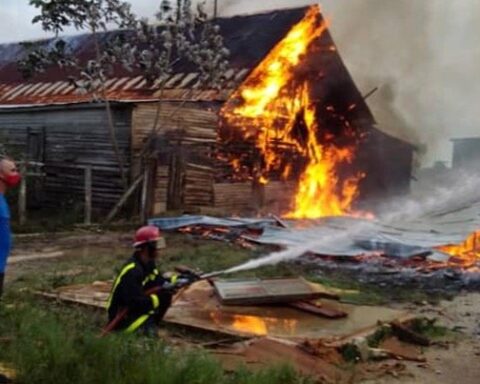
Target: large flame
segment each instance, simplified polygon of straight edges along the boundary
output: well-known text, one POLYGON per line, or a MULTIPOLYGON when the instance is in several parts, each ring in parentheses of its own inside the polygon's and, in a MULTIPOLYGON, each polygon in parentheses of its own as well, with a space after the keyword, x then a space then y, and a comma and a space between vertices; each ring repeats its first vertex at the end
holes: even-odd
MULTIPOLYGON (((309 9, 303 20, 293 27, 283 40, 271 51, 267 57, 252 73, 223 109, 222 114, 229 126, 233 126, 242 134, 244 139, 253 141, 262 158, 253 171, 254 176, 259 183, 267 183, 272 170, 285 179, 290 177, 295 160, 287 158, 278 144, 290 146, 306 161, 290 211, 286 216, 296 218, 315 218, 325 216, 336 216, 350 213, 351 207, 358 194, 358 182, 364 175, 358 174, 342 180, 338 174, 339 165, 351 163, 355 155, 354 146, 336 146, 333 141, 334 137, 325 135, 321 143, 318 134, 322 127, 318 126, 316 115, 318 103, 311 99, 311 78, 303 79, 297 73, 299 64, 312 47, 313 43, 319 39, 328 27, 320 15, 320 7, 314 6, 309 9), (299 123, 303 126, 300 134, 298 128, 299 123)), ((235 170, 240 171, 242 162, 237 158, 230 161, 235 170)), ((345 119, 346 128, 345 134, 353 134, 345 119)), ((327 110, 332 106, 319 106, 327 110)))

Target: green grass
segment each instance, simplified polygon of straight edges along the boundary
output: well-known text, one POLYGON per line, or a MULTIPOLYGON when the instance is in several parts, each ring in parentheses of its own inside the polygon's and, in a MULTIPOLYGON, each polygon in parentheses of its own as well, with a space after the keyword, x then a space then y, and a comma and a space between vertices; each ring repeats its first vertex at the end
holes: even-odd
MULTIPOLYGON (((100 328, 105 324, 106 317, 105 312, 43 300, 32 293, 36 290, 48 290, 65 285, 111 279, 131 253, 131 249, 112 244, 112 248, 100 245, 86 252, 74 249, 75 255, 59 259, 31 262, 15 266, 10 273, 14 280, 9 283, 4 300, 0 305, 0 361, 12 364, 18 372, 18 381, 22 383, 150 383, 181 384, 186 383, 265 384, 269 383, 304 384, 311 381, 299 375, 289 366, 278 366, 255 372, 240 367, 234 372, 226 373, 219 362, 200 348, 193 347, 179 349, 157 339, 151 340, 140 336, 112 335, 102 339, 98 338, 100 328)), ((231 267, 260 255, 262 251, 254 252, 226 243, 192 239, 182 235, 169 235, 167 239, 168 247, 162 254, 159 264, 162 270, 167 271, 180 264, 192 266, 207 272, 231 267)), ((167 333, 180 334, 190 341, 211 341, 212 336, 197 334, 166 325, 167 333)), ((269 268, 253 274, 262 273, 276 275, 276 269, 269 268)), ((281 266, 278 271, 284 270, 285 266, 281 266)))
POLYGON ((346 291, 339 295, 342 302, 360 305, 386 305, 393 302, 414 303, 422 303, 427 302, 432 304, 436 304, 442 299, 450 299, 452 298, 448 292, 435 294, 412 287, 395 287, 381 288, 376 285, 358 282, 351 277, 345 275, 340 272, 331 273, 327 276, 318 276, 308 271, 304 271, 304 275, 308 280, 322 284, 327 287, 339 289, 346 291))
POLYGON ((437 323, 438 319, 434 318, 419 317, 414 319, 410 323, 410 328, 415 332, 422 335, 435 342, 438 341, 450 341, 454 340, 459 336, 458 332, 441 325, 437 323))
POLYGON ((296 374, 293 369, 287 366, 280 366, 253 373, 243 368, 232 374, 225 373, 218 361, 199 349, 176 349, 157 339, 150 339, 134 335, 110 335, 105 338, 97 338, 99 320, 92 312, 73 307, 60 307, 39 302, 25 293, 23 300, 14 304, 6 303, 0 310, 0 336, 2 340, 0 346, 0 361, 12 364, 18 372, 18 383, 72 383, 142 383, 179 384, 187 383, 200 384, 273 383, 298 384, 309 383, 307 379, 296 374))

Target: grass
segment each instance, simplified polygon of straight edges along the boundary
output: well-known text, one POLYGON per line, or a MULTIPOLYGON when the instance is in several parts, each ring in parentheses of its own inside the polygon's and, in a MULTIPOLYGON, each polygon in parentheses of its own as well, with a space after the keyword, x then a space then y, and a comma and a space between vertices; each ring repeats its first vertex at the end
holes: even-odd
POLYGON ((174 349, 163 341, 132 335, 112 335, 107 338, 97 338, 96 333, 97 329, 85 311, 74 308, 67 309, 42 305, 27 297, 27 301, 13 305, 6 305, 1 310, 0 336, 11 341, 4 342, 0 349, 0 361, 7 362, 16 367, 18 383, 113 383, 117 384, 130 383, 140 383, 179 384, 187 383, 204 384, 223 383, 227 384, 246 383, 276 383, 297 384, 308 383, 308 379, 298 376, 291 367, 281 366, 253 373, 243 368, 232 374, 225 373, 219 363, 205 352, 195 349, 174 349))
MULTIPOLYGON (((105 323, 105 313, 80 307, 64 305, 45 301, 32 294, 34 290, 47 290, 65 285, 111 279, 130 254, 131 248, 112 245, 112 247, 99 246, 91 248, 88 253, 73 249, 74 255, 54 260, 38 261, 17 265, 8 272, 13 279, 9 284, 4 300, 0 305, 0 362, 12 364, 18 372, 18 381, 28 383, 150 383, 181 384, 185 383, 266 384, 270 383, 305 384, 312 381, 297 374, 291 367, 284 365, 253 372, 241 367, 234 372, 225 372, 219 362, 198 347, 183 348, 173 347, 166 341, 152 340, 135 335, 114 335, 101 339, 97 337, 100 329, 105 323)), ((167 239, 168 247, 163 253, 159 263, 164 271, 180 264, 192 266, 207 272, 230 267, 260 255, 260 251, 252 252, 227 243, 197 240, 181 235, 169 235, 167 239)), ((251 277, 263 273, 275 275, 275 269, 268 268, 262 272, 251 273, 251 277)), ((193 339, 202 341, 205 336, 198 334, 193 339)), ((283 267, 279 267, 285 274, 290 273, 283 267)), ((166 326, 167 331, 180 332, 166 326)), ((193 335, 183 333, 187 338, 193 335)))
POLYGON ((327 276, 319 276, 311 272, 306 271, 306 277, 308 280, 322 284, 327 287, 339 289, 345 291, 339 295, 342 302, 360 305, 385 305, 392 302, 415 303, 422 303, 427 302, 432 304, 436 304, 442 299, 452 299, 448 292, 442 293, 433 293, 410 287, 400 287, 394 286, 387 288, 383 288, 372 284, 362 283, 355 280, 351 277, 343 275, 341 272, 332 273, 327 276))
POLYGON ((439 319, 433 318, 420 317, 414 319, 410 322, 410 326, 413 331, 426 337, 430 340, 435 342, 442 341, 452 341, 458 338, 459 333, 454 330, 438 324, 437 321, 439 319))

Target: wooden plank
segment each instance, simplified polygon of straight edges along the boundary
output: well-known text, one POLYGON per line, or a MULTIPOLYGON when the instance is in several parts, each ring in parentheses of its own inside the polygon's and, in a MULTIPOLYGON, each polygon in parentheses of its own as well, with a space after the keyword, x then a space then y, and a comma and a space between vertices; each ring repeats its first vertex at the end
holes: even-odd
POLYGON ((145 176, 142 173, 135 181, 127 190, 123 195, 116 205, 113 208, 107 216, 105 223, 109 223, 116 215, 122 206, 123 206, 130 196, 140 184, 143 180, 145 176))
POLYGON ((309 313, 317 315, 323 317, 333 319, 338 319, 347 317, 347 313, 339 309, 327 304, 323 303, 320 305, 310 302, 298 301, 300 302, 292 302, 287 305, 291 307, 309 313))
POLYGON ((252 280, 230 280, 232 281, 222 280, 214 281, 215 290, 220 300, 223 305, 251 305, 281 303, 288 303, 303 300, 310 300, 322 297, 326 291, 325 289, 318 289, 303 279, 299 278, 292 278, 290 279, 272 279, 262 280, 258 279, 252 280))
MULTIPOLYGON (((217 112, 204 109, 203 104, 198 102, 189 102, 185 103, 173 102, 163 102, 161 108, 157 127, 155 128, 158 135, 163 135, 168 132, 177 131, 182 132, 182 136, 192 142, 205 140, 214 142, 217 134, 216 132, 218 117, 217 112)), ((142 103, 135 107, 132 114, 132 153, 135 154, 141 150, 147 137, 151 134, 157 110, 157 103, 142 103)))
POLYGON ((410 329, 404 324, 399 321, 395 321, 390 324, 393 332, 400 340, 422 346, 428 346, 432 343, 429 339, 424 336, 417 333, 410 329))
POLYGON ((146 223, 148 215, 147 208, 148 191, 149 187, 149 174, 150 170, 147 164, 144 168, 141 197, 140 217, 141 223, 146 223))

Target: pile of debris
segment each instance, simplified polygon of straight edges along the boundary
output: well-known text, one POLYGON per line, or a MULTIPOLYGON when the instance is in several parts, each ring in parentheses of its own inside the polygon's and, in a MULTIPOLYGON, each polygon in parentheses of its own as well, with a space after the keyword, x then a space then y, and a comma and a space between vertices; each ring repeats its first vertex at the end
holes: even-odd
POLYGON ((274 216, 263 218, 222 218, 188 215, 175 218, 150 219, 150 223, 166 231, 174 231, 198 238, 211 239, 230 242, 248 248, 255 248, 259 246, 268 246, 275 250, 290 248, 306 248, 295 261, 312 266, 320 273, 344 271, 365 282, 391 285, 420 287, 430 290, 440 290, 476 289, 480 288, 480 231, 476 231, 480 226, 477 216, 474 220, 464 214, 454 213, 431 217, 422 221, 389 223, 385 224, 379 221, 348 217, 331 217, 314 220, 284 220, 274 216))

